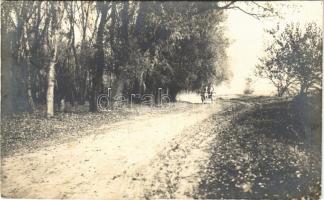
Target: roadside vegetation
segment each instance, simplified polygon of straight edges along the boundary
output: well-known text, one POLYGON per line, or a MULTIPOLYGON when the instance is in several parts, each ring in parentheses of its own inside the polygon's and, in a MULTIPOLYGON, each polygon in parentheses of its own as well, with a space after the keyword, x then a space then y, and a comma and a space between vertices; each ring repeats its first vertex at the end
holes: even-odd
POLYGON ((27 112, 16 114, 6 118, 1 118, 1 132, 2 136, 1 141, 1 155, 6 157, 14 153, 21 153, 33 151, 41 147, 71 141, 90 134, 96 134, 96 130, 102 126, 111 124, 115 122, 142 115, 158 115, 178 111, 182 111, 193 106, 192 105, 184 102, 179 102, 175 104, 170 104, 170 106, 166 108, 154 107, 135 105, 132 108, 126 107, 110 111, 106 111, 94 113, 88 112, 86 106, 80 106, 71 108, 66 112, 62 112, 49 119, 44 117, 45 113, 45 109, 38 109, 38 112, 31 113, 27 112))
POLYGON ((278 24, 276 28, 266 31, 271 36, 271 40, 265 49, 265 54, 259 58, 260 62, 256 67, 256 74, 261 77, 266 78, 270 81, 277 90, 277 96, 290 96, 316 94, 321 93, 322 77, 322 60, 323 54, 322 49, 323 45, 322 34, 322 29, 314 23, 308 23, 303 26, 293 23, 281 28, 278 24))
POLYGON ((253 108, 237 115, 232 121, 232 125, 226 129, 218 133, 218 137, 215 137, 214 144, 208 164, 203 170, 205 176, 200 183, 199 189, 197 193, 197 197, 208 198, 246 198, 261 199, 265 198, 276 199, 318 199, 320 195, 321 159, 321 110, 319 102, 314 102, 314 99, 307 102, 308 108, 302 111, 296 109, 296 102, 287 99, 251 98, 245 98, 249 102, 259 102, 253 108), (299 112, 303 112, 303 116, 311 117, 311 119, 307 119, 306 123, 300 122, 306 118, 298 118, 301 116, 299 112), (305 133, 305 126, 309 127, 305 133))

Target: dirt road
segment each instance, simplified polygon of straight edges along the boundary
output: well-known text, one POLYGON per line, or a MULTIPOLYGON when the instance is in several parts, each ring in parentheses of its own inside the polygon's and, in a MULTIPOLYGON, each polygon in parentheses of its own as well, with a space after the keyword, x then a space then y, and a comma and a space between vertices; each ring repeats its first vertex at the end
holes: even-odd
POLYGON ((181 112, 168 113, 157 117, 143 116, 138 116, 133 119, 99 127, 94 134, 72 142, 44 148, 32 153, 4 158, 2 162, 2 193, 3 197, 27 198, 67 198, 90 199, 114 199, 151 197, 158 194, 158 190, 165 189, 164 193, 169 190, 177 190, 168 193, 183 196, 192 192, 197 182, 192 180, 199 177, 192 176, 204 161, 204 153, 200 147, 209 141, 205 139, 209 129, 208 123, 204 122, 214 114, 228 108, 223 104, 194 105, 191 109, 181 112), (181 184, 177 179, 177 187, 165 188, 161 185, 156 184, 157 180, 162 179, 157 183, 162 184, 180 176, 189 178, 182 178, 185 184, 181 184), (175 162, 162 163, 164 154, 174 157, 175 162), (184 148, 183 151, 188 153, 173 156, 172 152, 178 152, 179 148, 184 148))
POLYGON ((118 199, 179 199, 192 198, 207 199, 234 198, 257 199, 318 199, 320 192, 321 155, 319 150, 309 148, 303 144, 304 140, 297 137, 291 127, 295 127, 290 117, 286 101, 282 99, 262 98, 242 98, 229 100, 220 100, 214 104, 193 104, 185 109, 175 110, 159 115, 142 114, 129 119, 96 128, 93 133, 73 141, 42 148, 33 152, 2 158, 2 193, 3 197, 28 198, 118 199))

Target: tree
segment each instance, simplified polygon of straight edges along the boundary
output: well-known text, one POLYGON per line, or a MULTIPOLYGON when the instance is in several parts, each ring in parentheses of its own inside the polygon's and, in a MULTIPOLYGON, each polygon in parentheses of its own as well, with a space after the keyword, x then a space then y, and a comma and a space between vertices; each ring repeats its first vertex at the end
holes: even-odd
POLYGON ((49 56, 50 54, 49 61, 48 71, 47 78, 47 94, 46 98, 47 102, 47 117, 52 117, 54 114, 54 95, 55 73, 55 66, 57 63, 58 48, 59 40, 59 29, 61 25, 63 14, 64 16, 64 11, 62 8, 62 2, 50 2, 49 8, 48 11, 50 13, 51 19, 51 24, 50 29, 48 33, 48 39, 47 37, 48 42, 49 56))
POLYGON ((321 89, 322 73, 322 48, 323 44, 322 37, 322 30, 313 23, 310 23, 306 25, 304 34, 300 33, 300 29, 298 25, 296 27, 292 27, 292 32, 293 32, 290 36, 290 40, 289 44, 291 45, 292 53, 292 61, 294 58, 294 62, 299 63, 294 68, 294 72, 298 81, 299 89, 299 94, 306 94, 312 90, 317 90, 321 89))
POLYGON ((257 75, 269 79, 277 89, 277 95, 282 96, 285 94, 290 94, 296 92, 295 89, 298 88, 300 94, 304 93, 308 93, 310 89, 317 88, 321 88, 321 79, 322 75, 321 71, 322 61, 322 43, 321 30, 314 23, 307 23, 303 31, 299 24, 290 24, 286 26, 282 32, 279 32, 279 25, 276 29, 268 30, 268 32, 272 37, 273 42, 265 49, 265 56, 260 58, 260 62, 256 67, 257 75))
POLYGON ((140 80, 145 80, 143 85, 149 86, 145 88, 146 92, 154 93, 160 87, 169 89, 171 97, 174 101, 177 93, 182 89, 195 90, 199 90, 202 85, 209 84, 215 81, 220 82, 226 78, 226 61, 225 50, 228 44, 227 40, 224 34, 223 23, 226 18, 223 11, 215 10, 196 13, 204 8, 211 3, 189 2, 158 2, 154 3, 145 2, 141 2, 139 12, 135 26, 135 34, 139 36, 136 40, 139 47, 144 66, 142 73, 138 73, 140 80))
POLYGON ((97 107, 96 103, 97 97, 100 93, 102 89, 102 81, 103 71, 105 63, 104 54, 104 34, 105 26, 107 22, 108 18, 108 11, 109 11, 111 7, 110 2, 97 2, 96 5, 98 12, 100 16, 100 20, 97 31, 96 35, 95 54, 95 60, 96 60, 94 69, 92 71, 92 84, 90 100, 90 111, 97 111, 97 107))
POLYGON ((31 93, 31 86, 29 62, 29 46, 27 34, 28 30, 28 24, 31 20, 31 18, 35 11, 35 4, 30 2, 15 2, 11 3, 7 2, 2 2, 2 17, 1 21, 2 45, 1 45, 3 54, 2 59, 4 65, 2 65, 3 72, 7 74, 3 80, 4 83, 7 83, 8 89, 3 87, 3 100, 7 105, 3 107, 3 111, 9 110, 13 112, 16 110, 23 110, 34 111, 34 102, 31 93))

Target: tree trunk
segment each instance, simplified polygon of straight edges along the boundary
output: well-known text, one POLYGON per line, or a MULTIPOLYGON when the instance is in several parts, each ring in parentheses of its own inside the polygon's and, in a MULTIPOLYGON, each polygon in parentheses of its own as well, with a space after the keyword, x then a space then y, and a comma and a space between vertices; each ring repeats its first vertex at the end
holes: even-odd
POLYGON ((48 77, 47 82, 48 86, 47 87, 47 117, 49 118, 54 116, 54 90, 55 72, 56 59, 57 51, 57 41, 54 41, 55 43, 53 56, 50 62, 48 73, 48 77))
MULTIPOLYGON (((32 94, 32 80, 31 76, 32 76, 31 68, 31 64, 30 60, 31 60, 30 56, 28 54, 29 49, 25 49, 24 51, 25 51, 26 60, 27 76, 26 84, 27 86, 27 97, 29 108, 29 109, 32 113, 35 109, 35 106, 32 94)), ((25 34, 26 40, 25 39, 26 47, 30 46, 29 45, 27 37, 25 34)), ((27 31, 24 31, 24 35, 25 33, 27 31)), ((35 46, 33 50, 36 48, 35 46)))
POLYGON ((27 87, 27 93, 28 103, 32 112, 35 110, 35 106, 32 94, 32 86, 31 71, 29 63, 27 66, 28 70, 27 87))
POLYGON ((129 17, 128 8, 129 10, 129 4, 128 2, 124 2, 123 7, 121 11, 122 24, 121 29, 121 37, 123 40, 123 46, 124 48, 122 52, 123 62, 116 71, 117 77, 117 82, 116 91, 115 95, 118 96, 123 95, 123 91, 127 80, 127 73, 123 70, 127 68, 129 60, 129 49, 128 51, 129 45, 129 41, 128 37, 129 33, 128 31, 129 17), (123 69, 120 68, 122 67, 123 69))
POLYGON ((146 90, 146 85, 144 79, 144 73, 146 72, 142 72, 140 77, 139 88, 140 86, 139 92, 140 90, 140 94, 144 94, 144 93, 146 90))
POLYGON ((108 5, 110 3, 97 2, 97 7, 100 11, 101 17, 100 22, 98 27, 96 43, 96 53, 95 58, 96 56, 96 62, 94 72, 92 79, 92 84, 90 100, 90 105, 89 109, 92 113, 97 111, 97 97, 100 93, 102 89, 103 68, 105 63, 104 58, 104 49, 103 45, 104 29, 106 23, 108 19, 107 18, 109 8, 108 5))
POLYGON ((127 82, 127 77, 126 75, 122 73, 117 79, 117 81, 116 86, 117 84, 115 96, 119 96, 123 95, 123 91, 125 86, 126 80, 127 82))

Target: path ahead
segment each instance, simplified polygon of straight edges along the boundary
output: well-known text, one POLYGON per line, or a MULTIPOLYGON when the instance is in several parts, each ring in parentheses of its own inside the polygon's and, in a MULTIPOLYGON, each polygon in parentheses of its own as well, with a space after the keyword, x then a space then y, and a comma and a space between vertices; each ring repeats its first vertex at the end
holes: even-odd
MULTIPOLYGON (((193 105, 192 109, 186 111, 170 113, 152 117, 146 116, 138 116, 133 119, 99 127, 93 135, 68 143, 44 148, 32 153, 4 158, 2 162, 2 193, 3 197, 28 198, 67 198, 100 199, 141 198, 150 193, 145 189, 151 189, 155 186, 149 185, 145 188, 144 185, 153 183, 154 176, 160 169, 160 155, 173 149, 177 149, 177 146, 170 146, 178 140, 184 143, 188 142, 188 147, 194 145, 193 137, 185 138, 198 130, 193 127, 200 127, 200 131, 208 131, 201 124, 213 114, 222 110, 228 106, 220 105, 193 105)), ((175 169, 168 168, 172 176, 181 166, 171 166, 175 169)), ((203 157, 203 153, 196 151, 193 156, 200 159, 203 157)), ((191 164, 189 170, 193 173, 196 167, 191 164)), ((188 157, 185 162, 190 162, 195 160, 188 157)), ((202 136, 197 139, 204 139, 202 136)))

